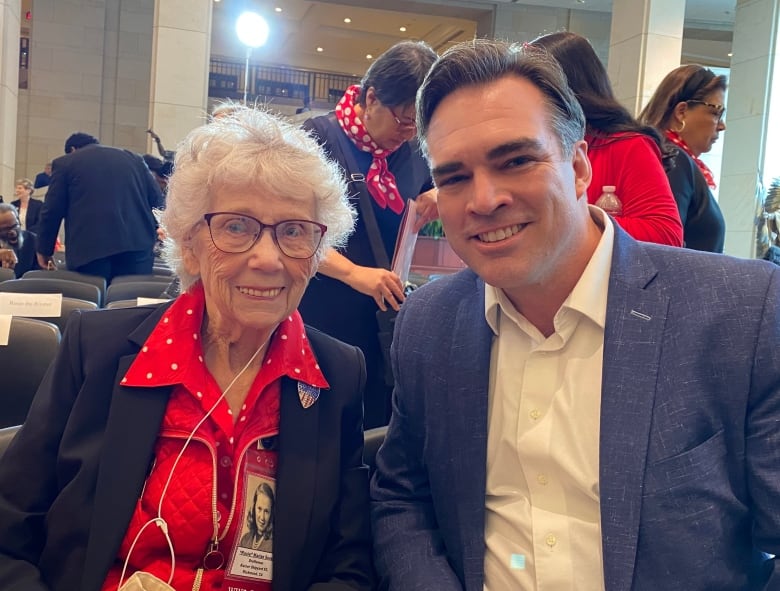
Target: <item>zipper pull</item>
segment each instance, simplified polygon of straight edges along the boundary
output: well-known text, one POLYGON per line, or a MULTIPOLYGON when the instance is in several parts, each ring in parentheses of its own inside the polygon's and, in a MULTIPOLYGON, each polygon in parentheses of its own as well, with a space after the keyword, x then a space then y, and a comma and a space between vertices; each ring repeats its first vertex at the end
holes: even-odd
POLYGON ((222 568, 226 562, 223 554, 218 547, 218 541, 212 541, 209 550, 203 558, 203 568, 206 570, 216 570, 222 568))

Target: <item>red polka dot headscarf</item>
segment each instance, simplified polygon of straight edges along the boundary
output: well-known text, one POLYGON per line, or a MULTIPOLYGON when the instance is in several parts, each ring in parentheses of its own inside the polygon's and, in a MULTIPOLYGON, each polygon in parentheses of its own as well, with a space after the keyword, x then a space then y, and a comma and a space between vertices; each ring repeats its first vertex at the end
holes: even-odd
POLYGON ((342 129, 354 144, 361 150, 372 154, 373 160, 366 176, 366 182, 368 190, 378 205, 384 209, 388 207, 394 212, 400 214, 404 208, 404 202, 398 190, 395 178, 388 168, 386 159, 392 152, 378 146, 368 132, 364 124, 355 111, 355 105, 360 94, 360 86, 354 85, 349 87, 335 108, 335 115, 342 129))

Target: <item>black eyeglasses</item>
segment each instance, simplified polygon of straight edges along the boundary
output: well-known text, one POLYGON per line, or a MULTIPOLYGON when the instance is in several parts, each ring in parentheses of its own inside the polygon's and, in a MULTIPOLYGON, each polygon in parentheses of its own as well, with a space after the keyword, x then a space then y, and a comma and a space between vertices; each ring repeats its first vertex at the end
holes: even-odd
POLYGON ((689 104, 699 104, 707 107, 711 110, 712 114, 718 118, 718 121, 722 120, 722 119, 725 114, 725 106, 721 105, 717 105, 700 100, 691 99, 691 100, 684 101, 689 104))
POLYGON ((392 107, 385 105, 387 109, 388 109, 399 128, 409 130, 416 130, 416 122, 414 119, 404 118, 403 119, 396 115, 392 107))
POLYGON ((251 249, 266 228, 271 229, 274 242, 283 254, 293 259, 310 259, 316 252, 328 227, 314 221, 294 219, 281 221, 274 224, 265 224, 248 215, 234 212, 212 212, 204 215, 212 241, 217 249, 223 252, 233 254, 246 252, 251 249))

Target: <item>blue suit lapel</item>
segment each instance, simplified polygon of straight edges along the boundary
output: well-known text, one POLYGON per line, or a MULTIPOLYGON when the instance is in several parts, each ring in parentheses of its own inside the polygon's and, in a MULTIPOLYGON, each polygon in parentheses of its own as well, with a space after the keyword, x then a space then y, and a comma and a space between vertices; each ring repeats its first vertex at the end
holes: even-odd
POLYGON ((453 481, 457 486, 457 500, 455 508, 463 552, 464 575, 466 591, 481 591, 483 583, 485 504, 487 449, 487 414, 491 344, 493 334, 486 322, 484 310, 484 283, 474 275, 474 289, 462 297, 455 313, 453 340, 450 344, 447 382, 448 420, 436 424, 448 426, 449 449, 453 450, 453 481))
POLYGON ((658 365, 669 300, 667 296, 652 284, 658 272, 641 243, 635 242, 615 225, 615 241, 609 287, 603 363, 600 437, 600 484, 603 558, 606 591, 628 591, 631 587, 635 563, 644 473, 658 373, 658 365))

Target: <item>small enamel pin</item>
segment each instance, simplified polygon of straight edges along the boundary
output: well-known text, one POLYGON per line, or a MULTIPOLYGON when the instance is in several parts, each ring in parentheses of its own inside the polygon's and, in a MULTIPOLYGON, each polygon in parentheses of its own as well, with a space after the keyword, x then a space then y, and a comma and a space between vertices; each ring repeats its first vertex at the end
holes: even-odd
POLYGON ((304 409, 308 409, 318 400, 320 393, 320 388, 312 386, 303 382, 298 381, 298 392, 301 403, 304 409))

